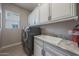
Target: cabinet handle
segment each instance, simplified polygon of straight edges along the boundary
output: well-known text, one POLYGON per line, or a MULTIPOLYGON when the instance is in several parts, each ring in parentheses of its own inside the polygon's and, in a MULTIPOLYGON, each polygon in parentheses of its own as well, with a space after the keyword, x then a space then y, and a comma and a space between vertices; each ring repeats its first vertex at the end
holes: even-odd
POLYGON ((51 16, 50 17, 49 15, 48 20, 51 20, 51 16))
POLYGON ((42 48, 41 53, 44 57, 45 55, 45 50, 43 49, 42 48))
POLYGON ((35 25, 35 20, 34 23, 35 25))
POLYGON ((34 19, 34 24, 36 24, 36 21, 34 19))

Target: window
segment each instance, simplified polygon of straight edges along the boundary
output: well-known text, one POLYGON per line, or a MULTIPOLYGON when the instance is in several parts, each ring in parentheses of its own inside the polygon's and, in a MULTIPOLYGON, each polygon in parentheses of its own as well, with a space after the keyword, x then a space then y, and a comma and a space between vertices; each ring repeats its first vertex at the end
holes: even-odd
POLYGON ((5 28, 7 28, 14 29, 19 28, 20 24, 20 18, 19 14, 16 13, 11 11, 6 11, 6 21, 5 28))

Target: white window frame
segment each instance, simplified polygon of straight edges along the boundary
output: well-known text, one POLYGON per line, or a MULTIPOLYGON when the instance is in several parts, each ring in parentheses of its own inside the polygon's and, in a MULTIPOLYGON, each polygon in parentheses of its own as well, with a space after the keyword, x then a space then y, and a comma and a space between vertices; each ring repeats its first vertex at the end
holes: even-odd
MULTIPOLYGON (((12 20, 11 19, 11 18, 9 19, 9 16, 6 14, 10 13, 12 17, 13 16, 15 17, 17 16, 14 16, 14 14, 17 15, 18 18, 17 18, 18 20, 17 19, 18 23, 18 28, 16 28, 16 29, 20 28, 20 14, 16 12, 11 11, 7 11, 6 9, 5 14, 5 19, 6 17, 5 22, 6 20, 5 24, 5 28, 7 28, 6 24, 7 20, 12 20)), ((9 27, 11 28, 8 29, 14 29, 14 28, 9 27)), ((13 19, 14 18, 12 18, 12 19, 13 19)), ((16 20, 16 19, 15 18, 15 20, 16 20)))

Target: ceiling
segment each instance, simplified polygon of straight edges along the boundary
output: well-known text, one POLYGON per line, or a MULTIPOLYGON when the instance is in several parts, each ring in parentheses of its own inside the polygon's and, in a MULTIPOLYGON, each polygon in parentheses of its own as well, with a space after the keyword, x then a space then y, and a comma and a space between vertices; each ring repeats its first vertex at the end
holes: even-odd
POLYGON ((15 3, 15 5, 16 5, 23 8, 29 10, 27 11, 32 11, 37 5, 37 3, 15 3))

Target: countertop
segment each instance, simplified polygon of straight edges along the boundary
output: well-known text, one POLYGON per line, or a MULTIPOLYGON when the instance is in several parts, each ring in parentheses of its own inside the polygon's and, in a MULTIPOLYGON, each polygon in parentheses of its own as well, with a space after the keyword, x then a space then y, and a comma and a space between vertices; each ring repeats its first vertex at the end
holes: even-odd
POLYGON ((79 49, 76 45, 72 44, 73 42, 68 40, 57 37, 50 36, 46 35, 39 35, 34 37, 37 38, 41 40, 51 44, 59 47, 63 49, 67 50, 76 54, 79 55, 79 49))

